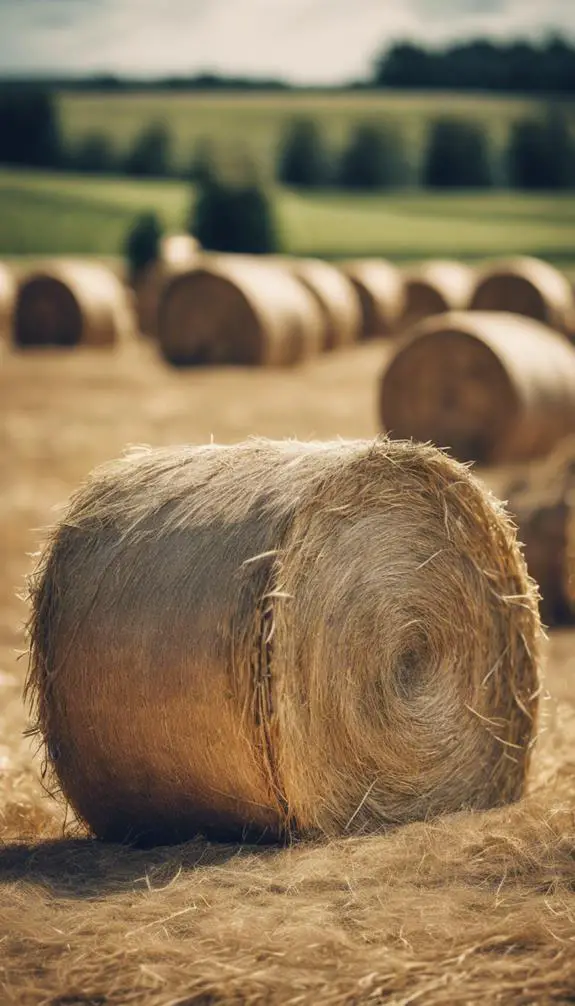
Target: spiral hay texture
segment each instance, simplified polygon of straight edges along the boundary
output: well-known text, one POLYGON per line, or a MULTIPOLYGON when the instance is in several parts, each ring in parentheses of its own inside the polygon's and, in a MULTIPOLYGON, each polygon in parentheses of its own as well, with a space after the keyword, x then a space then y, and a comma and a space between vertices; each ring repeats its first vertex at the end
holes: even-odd
POLYGON ((297 363, 321 350, 324 324, 316 299, 280 263, 244 256, 218 256, 202 258, 201 265, 178 275, 167 284, 160 299, 158 319, 158 336, 160 347, 166 359, 175 365, 216 364, 274 365, 279 366, 297 363))
POLYGON ((405 306, 400 326, 404 330, 429 317, 452 311, 466 309, 473 289, 474 273, 470 267, 457 261, 431 260, 414 270, 409 271, 405 276, 405 306))
POLYGON ((379 259, 359 259, 340 263, 340 268, 353 284, 359 298, 362 314, 362 338, 367 339, 392 335, 396 331, 399 320, 403 313, 405 304, 405 294, 403 277, 398 269, 390 263, 379 259))
POLYGON ((397 438, 410 437, 448 447, 461 460, 474 460, 487 464, 521 461, 543 456, 569 433, 575 431, 575 350, 564 338, 534 320, 497 312, 455 312, 422 322, 406 336, 385 368, 380 385, 380 414, 384 429, 397 438))
POLYGON ((57 346, 72 347, 82 345, 94 347, 111 347, 123 342, 134 334, 135 318, 128 292, 115 274, 105 266, 97 263, 71 260, 55 261, 46 264, 43 268, 25 276, 19 286, 15 305, 14 336, 16 344, 22 347, 57 346))
POLYGON ((362 324, 361 305, 354 286, 348 278, 333 265, 318 259, 285 259, 284 263, 289 272, 298 279, 315 299, 322 316, 323 324, 322 349, 329 351, 356 342, 360 335, 362 324))
POLYGON ((99 837, 149 842, 181 840, 201 830, 218 838, 359 833, 467 806, 482 809, 517 799, 523 790, 536 721, 538 618, 534 594, 508 518, 467 470, 433 447, 382 441, 315 443, 253 441, 237 445, 140 451, 97 471, 73 499, 44 556, 32 599, 30 688, 49 759, 66 798, 99 837))
POLYGON ((470 300, 470 309, 481 311, 505 311, 533 318, 565 334, 575 336, 575 301, 571 287, 566 277, 549 263, 531 257, 521 257, 505 262, 495 263, 479 277, 470 300))

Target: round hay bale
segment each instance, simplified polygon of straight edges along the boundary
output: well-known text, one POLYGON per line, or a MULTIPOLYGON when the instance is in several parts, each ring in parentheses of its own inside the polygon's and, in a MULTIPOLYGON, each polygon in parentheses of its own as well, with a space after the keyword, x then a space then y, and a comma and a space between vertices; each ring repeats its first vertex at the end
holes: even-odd
POLYGON ((481 311, 504 311, 533 318, 568 335, 575 335, 575 302, 569 281, 561 272, 545 261, 528 257, 520 257, 504 262, 495 263, 480 275, 470 298, 470 309, 481 311))
POLYGON ((61 788, 78 815, 103 839, 147 842, 181 841, 200 831, 222 838, 359 833, 464 807, 486 808, 518 798, 523 791, 537 711, 538 617, 536 599, 510 523, 500 505, 466 469, 434 447, 382 440, 318 443, 250 441, 236 446, 141 450, 94 473, 75 497, 45 552, 33 592, 29 693, 35 703, 38 727, 61 788))
POLYGON ((16 286, 14 276, 12 270, 6 265, 0 262, 0 339, 9 339, 11 330, 16 286))
POLYGON ((193 262, 201 248, 200 244, 196 238, 189 234, 174 234, 166 235, 161 239, 160 246, 160 255, 161 259, 168 267, 172 266, 178 268, 193 262))
POLYGON ((563 436, 575 431, 575 350, 561 336, 532 319, 502 313, 454 312, 420 323, 403 339, 386 365, 380 384, 380 414, 384 429, 397 438, 410 437, 448 447, 461 460, 475 460, 487 465, 527 460, 545 455, 563 436))
POLYGON ((99 263, 69 260, 47 262, 43 267, 24 276, 18 287, 15 309, 14 328, 14 342, 21 347, 60 346, 72 347, 82 345, 94 347, 109 347, 120 343, 133 334, 135 327, 133 308, 128 291, 112 271, 99 263))
POLYGON ((474 272, 468 265, 455 261, 433 260, 425 263, 418 268, 407 272, 404 277, 405 287, 405 306, 400 328, 405 329, 429 317, 466 308, 473 288, 474 272))
POLYGON ((396 331, 399 320, 404 310, 405 291, 403 278, 399 270, 388 261, 377 259, 360 259, 339 263, 340 268, 353 284, 359 297, 362 313, 362 340, 392 335, 396 331))
POLYGON ((508 494, 509 509, 519 528, 519 537, 524 545, 524 551, 529 573, 539 586, 541 617, 547 625, 553 626, 571 623, 575 616, 575 591, 573 581, 575 570, 575 500, 572 493, 565 493, 556 486, 542 486, 536 476, 535 480, 520 491, 508 494))
POLYGON ((346 276, 333 265, 318 259, 286 259, 282 260, 286 267, 306 288, 316 300, 323 319, 323 349, 329 351, 355 342, 359 339, 362 323, 362 315, 360 302, 354 286, 346 276))
POLYGON ((323 320, 317 302, 307 290, 277 262, 246 257, 217 255, 203 258, 198 266, 177 275, 168 281, 161 296, 158 315, 158 341, 164 357, 174 365, 212 364, 287 365, 298 363, 322 349, 323 320))

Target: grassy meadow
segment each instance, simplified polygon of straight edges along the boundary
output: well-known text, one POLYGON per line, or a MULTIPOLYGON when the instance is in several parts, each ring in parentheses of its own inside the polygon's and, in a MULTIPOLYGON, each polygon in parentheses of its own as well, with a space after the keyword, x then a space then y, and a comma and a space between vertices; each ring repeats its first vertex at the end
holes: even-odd
MULTIPOLYGON (((433 194, 415 191, 381 195, 351 195, 327 192, 302 195, 279 188, 275 190, 276 211, 285 250, 294 254, 330 257, 380 255, 403 262, 433 256, 452 256, 471 260, 517 253, 538 255, 564 266, 575 265, 575 195, 534 196, 505 192, 457 194, 433 194)), ((180 181, 149 181, 0 170, 0 256, 59 254, 119 255, 124 235, 138 213, 151 209, 158 212, 167 230, 181 230, 189 213, 194 195, 192 187, 180 181)))
MULTIPOLYGON (((72 147, 92 132, 104 133, 119 151, 127 148, 142 129, 154 122, 163 122, 171 134, 173 167, 189 165, 196 141, 208 139, 219 160, 247 154, 270 180, 282 129, 295 115, 313 116, 320 122, 332 151, 343 144, 352 126, 359 121, 394 121, 404 132, 415 164, 429 120, 438 114, 460 115, 483 122, 491 133, 494 147, 503 144, 513 119, 539 107, 537 100, 493 95, 354 91, 337 93, 76 93, 60 93, 58 107, 65 140, 72 147)), ((298 193, 274 187, 275 210, 285 252, 328 257, 383 255, 402 262, 433 256, 452 256, 473 260, 514 253, 536 254, 565 267, 575 266, 575 195, 528 195, 505 191, 445 194, 411 188, 384 194, 353 195, 337 192, 298 193)), ((119 255, 126 232, 140 211, 155 210, 168 231, 183 229, 195 196, 191 186, 179 180, 139 181, 122 178, 0 170, 0 256, 59 254, 119 255)))
POLYGON ((488 95, 375 91, 350 91, 338 93, 271 92, 267 93, 123 93, 63 93, 59 99, 60 118, 65 137, 74 142, 93 132, 106 133, 119 152, 125 150, 141 130, 152 122, 163 122, 172 136, 174 162, 181 167, 188 166, 197 140, 208 139, 221 156, 241 150, 249 154, 264 174, 272 173, 278 145, 285 125, 296 116, 312 117, 320 123, 327 142, 335 149, 343 145, 353 125, 359 121, 390 122, 400 127, 416 156, 430 119, 438 115, 459 115, 479 121, 488 127, 496 145, 504 141, 511 121, 540 105, 536 99, 488 95))

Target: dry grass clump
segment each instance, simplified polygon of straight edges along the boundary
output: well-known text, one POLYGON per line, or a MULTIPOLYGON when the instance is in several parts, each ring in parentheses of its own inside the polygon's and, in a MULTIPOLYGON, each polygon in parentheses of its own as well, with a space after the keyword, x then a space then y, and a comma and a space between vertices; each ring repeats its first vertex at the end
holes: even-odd
POLYGON ((482 311, 505 311, 534 318, 567 335, 575 336, 575 299, 568 278, 549 263, 532 257, 518 257, 511 260, 493 263, 479 276, 470 300, 470 309, 482 311))
POLYGON ((405 305, 405 293, 403 276, 396 266, 382 259, 359 259, 339 263, 339 267, 354 285, 361 305, 362 315, 362 339, 368 339, 393 335, 396 330, 405 305))
POLYGON ((471 267, 461 262, 446 260, 429 260, 418 267, 407 271, 404 276, 405 292, 405 306, 400 322, 401 329, 405 330, 429 317, 452 311, 457 311, 467 308, 474 284, 474 272, 471 267))
POLYGON ((517 804, 483 813, 466 812, 393 830, 384 835, 354 837, 317 845, 298 845, 282 850, 214 845, 198 841, 174 848, 143 851, 79 840, 17 845, 0 849, 2 1002, 24 1006, 130 1006, 245 1004, 340 1006, 372 1002, 400 1006, 416 1001, 436 1006, 490 1003, 512 1006, 570 1003, 575 985, 573 937, 575 930, 575 718, 573 706, 563 705, 551 715, 552 741, 540 755, 533 795, 517 804))
POLYGON ((48 759, 71 806, 99 837, 145 842, 174 841, 202 831, 222 837, 360 833, 469 806, 481 809, 517 799, 523 791, 537 711, 538 622, 536 600, 508 519, 468 471, 433 447, 384 440, 316 443, 250 441, 234 446, 141 451, 97 471, 74 498, 45 553, 33 595, 31 690, 48 759))
POLYGON ((460 460, 475 460, 489 465, 524 461, 544 456, 567 435, 575 431, 575 350, 559 334, 531 319, 501 312, 454 312, 423 322, 406 335, 385 367, 380 384, 380 414, 384 429, 398 437, 411 437, 449 447, 460 460))
POLYGON ((14 315, 14 343, 20 347, 67 346, 111 347, 122 343, 133 335, 135 330, 134 308, 128 291, 112 270, 95 261, 65 260, 50 260, 41 267, 23 275, 18 287, 14 315))
POLYGON ((160 299, 158 318, 158 342, 164 357, 174 365, 215 364, 235 364, 280 366, 298 363, 321 351, 324 321, 316 300, 308 290, 278 262, 240 255, 202 256, 201 264, 172 278, 163 289, 160 299))

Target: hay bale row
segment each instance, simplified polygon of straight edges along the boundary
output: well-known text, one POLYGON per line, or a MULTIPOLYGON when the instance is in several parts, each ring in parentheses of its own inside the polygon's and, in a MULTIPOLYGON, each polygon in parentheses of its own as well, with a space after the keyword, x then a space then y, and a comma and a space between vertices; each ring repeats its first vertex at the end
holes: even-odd
POLYGON ((383 373, 380 386, 380 412, 383 428, 396 438, 411 437, 450 448, 457 458, 491 464, 527 460, 545 455, 565 436, 575 431, 575 349, 557 333, 533 320, 509 314, 491 312, 453 312, 424 322, 417 326, 400 342, 383 373))
POLYGON ((329 351, 347 346, 358 341, 362 328, 362 316, 361 305, 354 286, 346 275, 335 266, 318 259, 307 259, 287 258, 282 261, 286 269, 303 285, 315 299, 321 313, 323 322, 322 350, 329 351))
POLYGON ((105 839, 150 842, 180 841, 200 832, 226 839, 362 833, 464 807, 486 808, 518 798, 522 793, 536 721, 538 619, 536 601, 511 525, 501 509, 466 469, 433 447, 382 441, 315 443, 253 441, 229 447, 141 450, 96 472, 74 498, 46 550, 33 592, 31 675, 28 683, 49 760, 66 798, 95 834, 105 839))
POLYGON ((400 271, 393 264, 381 259, 359 259, 338 264, 340 268, 353 284, 360 302, 362 317, 361 338, 365 340, 380 337, 388 337, 396 333, 405 305, 404 281, 400 271))

